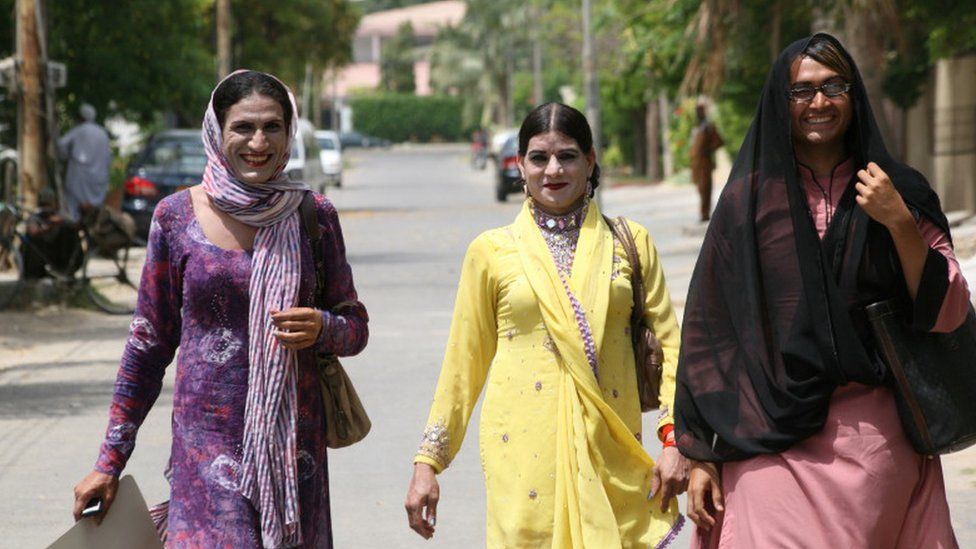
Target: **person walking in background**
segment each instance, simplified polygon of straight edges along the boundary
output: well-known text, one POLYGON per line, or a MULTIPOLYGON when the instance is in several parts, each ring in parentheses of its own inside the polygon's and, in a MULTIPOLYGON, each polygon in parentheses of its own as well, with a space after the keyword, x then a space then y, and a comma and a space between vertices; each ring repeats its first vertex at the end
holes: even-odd
POLYGON ((313 308, 316 274, 309 238, 301 231, 300 205, 310 191, 304 183, 290 180, 284 173, 297 129, 295 102, 291 92, 273 75, 239 70, 217 84, 204 118, 202 136, 208 160, 201 185, 165 197, 153 214, 137 307, 119 369, 106 435, 93 471, 75 487, 75 519, 90 498, 97 497, 110 507, 122 470, 133 451, 138 430, 160 392, 165 369, 179 349, 173 397, 173 443, 167 473, 172 493, 169 503, 153 510, 168 547, 303 547, 330 548, 332 536, 325 433, 326 425, 315 352, 347 356, 361 352, 368 339, 366 308, 358 301, 335 206, 322 195, 312 195, 321 234, 328 311, 313 308))
POLYGON ((690 285, 684 317, 676 400, 676 428, 679 451, 694 461, 688 491, 688 515, 697 525, 693 547, 750 548, 764 547, 951 548, 958 547, 951 524, 940 458, 916 453, 899 422, 888 367, 882 360, 864 307, 890 298, 907 305, 914 331, 949 332, 962 325, 969 308, 969 292, 953 252, 947 221, 936 195, 920 173, 890 157, 876 125, 863 82, 851 56, 833 36, 818 34, 794 42, 780 54, 769 74, 753 121, 707 232, 690 285))
POLYGON ((78 222, 82 213, 90 208, 100 207, 104 202, 108 187, 112 157, 109 136, 105 129, 96 122, 96 109, 90 105, 85 103, 79 107, 79 123, 57 141, 59 156, 66 162, 65 185, 64 191, 65 207, 71 219, 78 222))
POLYGON ((488 149, 489 133, 486 128, 479 127, 472 133, 471 154, 472 154, 471 161, 472 167, 479 170, 484 169, 486 165, 489 153, 488 149))
POLYGON ((715 153, 724 143, 713 122, 708 119, 705 104, 699 103, 696 107, 696 114, 697 122, 691 132, 690 145, 690 164, 692 179, 698 190, 700 201, 700 221, 704 222, 709 220, 711 211, 712 181, 712 173, 715 168, 715 153))
POLYGON ((673 447, 671 410, 679 332, 660 263, 650 236, 641 225, 627 221, 640 255, 640 270, 635 272, 592 197, 600 177, 589 124, 580 112, 563 104, 549 103, 535 108, 525 119, 518 134, 518 164, 528 196, 514 224, 484 232, 471 243, 464 259, 450 334, 440 376, 405 502, 410 527, 427 539, 434 535, 440 491, 436 475, 446 469, 459 450, 473 409, 483 387, 487 384, 480 425, 481 454, 487 491, 487 547, 593 548, 666 546, 683 523, 674 497, 685 490, 688 464, 673 447), (656 463, 641 445, 642 425, 630 324, 632 308, 640 307, 645 325, 651 327, 663 346, 664 366, 659 398, 664 405, 657 425, 665 447, 656 463), (647 302, 634 304, 631 288, 633 277, 643 278, 647 302))

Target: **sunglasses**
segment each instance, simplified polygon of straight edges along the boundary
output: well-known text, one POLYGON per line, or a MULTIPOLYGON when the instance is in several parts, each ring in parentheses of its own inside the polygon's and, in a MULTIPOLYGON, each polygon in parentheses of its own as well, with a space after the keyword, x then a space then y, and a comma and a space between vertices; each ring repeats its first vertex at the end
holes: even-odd
POLYGON ((833 98, 848 93, 851 87, 851 83, 840 81, 830 81, 819 86, 803 85, 794 87, 789 90, 789 98, 793 101, 799 103, 803 103, 811 101, 815 98, 818 92, 822 92, 827 98, 833 98))

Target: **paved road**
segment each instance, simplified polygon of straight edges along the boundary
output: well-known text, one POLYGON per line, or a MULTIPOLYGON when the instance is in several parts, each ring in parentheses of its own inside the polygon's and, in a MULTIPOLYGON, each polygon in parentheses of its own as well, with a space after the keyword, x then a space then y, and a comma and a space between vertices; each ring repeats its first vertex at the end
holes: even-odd
MULTIPOLYGON (((518 210, 517 196, 508 204, 494 203, 490 171, 476 172, 467 167, 464 149, 445 147, 353 153, 343 188, 329 192, 340 210, 349 257, 361 297, 370 311, 371 343, 360 357, 344 360, 372 416, 375 429, 364 443, 331 453, 331 462, 337 546, 342 548, 413 547, 463 548, 484 546, 484 494, 477 449, 477 429, 472 429, 452 467, 441 476, 442 496, 436 537, 431 544, 407 529, 402 503, 411 470, 410 463, 425 421, 447 335, 461 257, 468 242, 482 230, 511 222, 518 210)), ((0 313, 0 496, 0 547, 44 547, 70 525, 71 486, 90 469, 101 437, 128 320, 87 312, 50 309, 28 314, 0 313)), ((701 234, 694 222, 698 200, 690 186, 628 187, 605 191, 603 199, 608 215, 628 215, 645 224, 656 240, 676 304, 682 305, 701 234)), ((127 469, 138 480, 149 503, 165 500, 168 491, 162 476, 170 445, 171 367, 163 394, 140 432, 137 447, 127 469)), ((976 453, 972 450, 945 458, 950 500, 962 547, 976 547, 976 453)), ((687 530, 676 546, 687 546, 687 530)), ((649 431, 653 417, 644 418, 649 431)))

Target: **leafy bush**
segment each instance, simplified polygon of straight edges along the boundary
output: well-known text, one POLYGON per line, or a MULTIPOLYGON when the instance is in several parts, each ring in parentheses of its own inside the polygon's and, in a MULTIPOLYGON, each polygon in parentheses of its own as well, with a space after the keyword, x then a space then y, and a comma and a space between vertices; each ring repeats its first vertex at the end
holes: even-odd
POLYGON ((411 94, 371 93, 352 97, 350 102, 353 112, 353 126, 360 132, 398 142, 410 141, 416 142, 465 141, 469 132, 462 124, 462 99, 450 96, 418 96, 411 94))
POLYGON ((696 117, 695 110, 696 102, 695 98, 685 98, 676 105, 669 119, 669 146, 671 150, 674 170, 677 171, 690 166, 690 144, 691 132, 696 123, 696 117))
POLYGON ((617 144, 613 144, 605 149, 601 159, 600 157, 601 168, 610 171, 614 171, 622 168, 625 164, 625 158, 623 153, 617 144))
POLYGON ((717 103, 716 126, 725 143, 724 147, 734 161, 737 156, 742 142, 752 122, 754 114, 754 108, 744 109, 734 102, 730 101, 721 101, 717 103))

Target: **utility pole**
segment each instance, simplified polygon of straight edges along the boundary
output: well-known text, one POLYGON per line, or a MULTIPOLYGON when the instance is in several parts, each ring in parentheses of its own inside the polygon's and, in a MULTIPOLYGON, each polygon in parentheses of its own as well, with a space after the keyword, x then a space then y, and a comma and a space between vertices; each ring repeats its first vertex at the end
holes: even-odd
POLYGON ((305 66, 302 88, 302 98, 300 116, 310 120, 314 120, 313 114, 311 110, 313 95, 313 69, 310 61, 306 61, 305 66))
MULTIPOLYGON (((582 14, 583 36, 582 59, 584 78, 584 85, 586 104, 586 115, 593 134, 593 148, 598 154, 602 152, 600 107, 599 100, 599 84, 595 68, 591 22, 591 0, 582 0, 582 14)), ((595 197, 599 205, 600 187, 597 187, 595 197)))
POLYGON ((231 25, 230 0, 216 0, 217 49, 217 65, 218 79, 222 79, 231 73, 231 25))
POLYGON ((18 132, 17 136, 19 192, 27 208, 32 209, 37 207, 37 193, 48 184, 45 143, 43 80, 42 71, 44 67, 41 58, 42 50, 38 22, 38 0, 16 0, 16 13, 17 59, 19 63, 19 79, 20 89, 17 95, 18 115, 18 132))
POLYGON ((331 112, 331 120, 330 129, 334 131, 338 132, 343 128, 340 128, 340 113, 341 103, 338 94, 338 73, 339 69, 335 66, 332 66, 329 71, 329 81, 331 89, 331 97, 332 101, 331 112))

